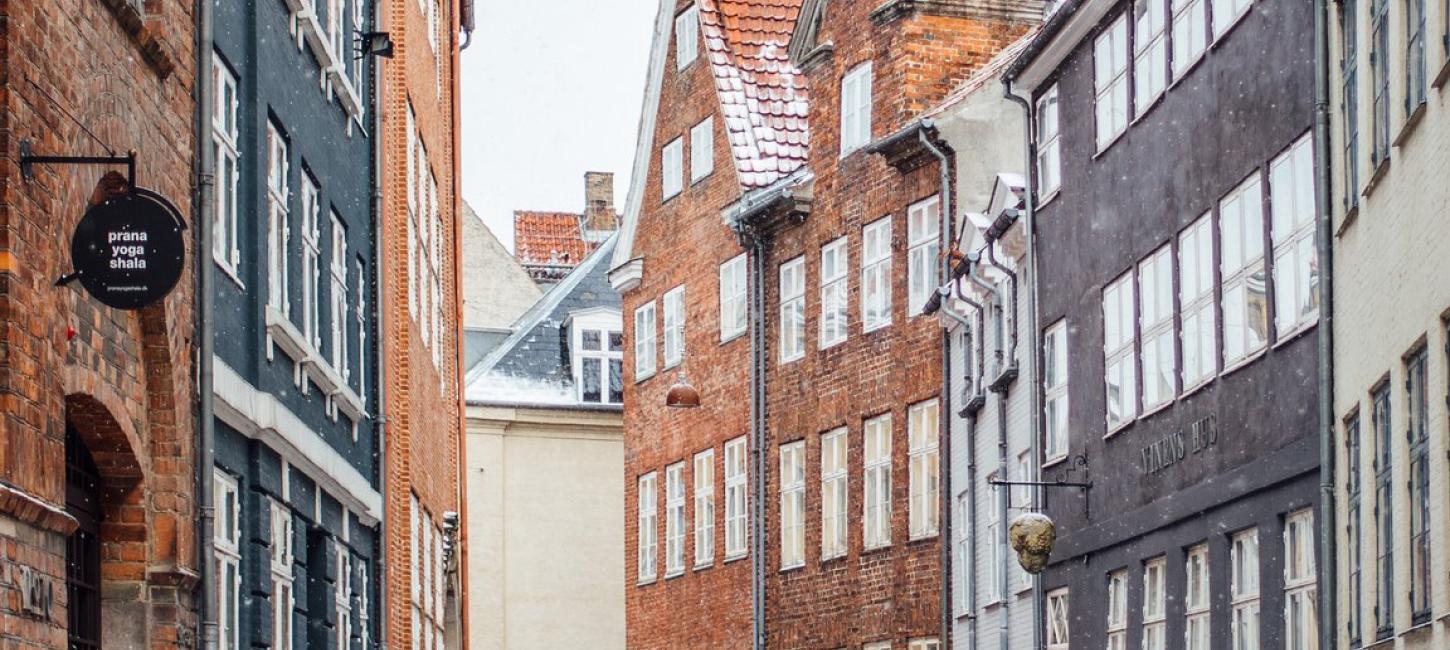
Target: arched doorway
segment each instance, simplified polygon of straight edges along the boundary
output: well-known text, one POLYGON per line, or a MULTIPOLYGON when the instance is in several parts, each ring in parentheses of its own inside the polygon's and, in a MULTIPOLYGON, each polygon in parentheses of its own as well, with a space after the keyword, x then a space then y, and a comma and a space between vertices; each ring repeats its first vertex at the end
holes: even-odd
POLYGON ((100 474, 88 448, 74 427, 68 421, 66 429, 66 511, 79 522, 79 526, 67 541, 68 639, 69 650, 94 650, 101 647, 101 549, 100 524, 102 519, 100 474))

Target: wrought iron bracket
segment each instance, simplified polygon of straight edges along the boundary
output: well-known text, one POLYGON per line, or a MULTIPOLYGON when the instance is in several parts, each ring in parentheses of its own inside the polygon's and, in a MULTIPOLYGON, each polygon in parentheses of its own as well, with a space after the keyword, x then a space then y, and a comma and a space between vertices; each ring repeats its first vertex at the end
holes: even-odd
POLYGON ((33 180, 33 168, 35 164, 54 165, 126 165, 128 188, 135 188, 137 152, 129 150, 125 156, 76 156, 34 155, 30 139, 23 139, 19 144, 19 163, 22 176, 26 181, 33 180))
MULTIPOLYGON (((1073 457, 1069 465, 1056 473, 1055 477, 1051 480, 1043 481, 1015 481, 1003 480, 993 476, 988 479, 988 485, 1008 487, 1066 488, 1082 490, 1084 496, 1094 486, 1094 482, 1089 478, 1082 480, 1069 480, 1069 476, 1080 471, 1085 475, 1089 474, 1090 469, 1085 455, 1078 455, 1073 457)), ((1087 518, 1091 519, 1090 501, 1084 499, 1084 507, 1087 518)), ((1010 490, 1007 495, 1008 507, 1012 508, 1010 490)))

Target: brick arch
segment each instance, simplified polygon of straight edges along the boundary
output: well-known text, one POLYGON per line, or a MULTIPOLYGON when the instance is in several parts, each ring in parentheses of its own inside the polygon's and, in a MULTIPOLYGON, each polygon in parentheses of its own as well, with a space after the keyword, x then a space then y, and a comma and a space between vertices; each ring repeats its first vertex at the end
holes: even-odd
POLYGON ((138 452, 144 449, 143 440, 131 419, 123 415, 128 413, 124 401, 111 386, 103 382, 94 371, 73 364, 66 366, 63 378, 66 420, 75 428, 89 450, 108 487, 133 487, 142 481, 146 469, 138 452))

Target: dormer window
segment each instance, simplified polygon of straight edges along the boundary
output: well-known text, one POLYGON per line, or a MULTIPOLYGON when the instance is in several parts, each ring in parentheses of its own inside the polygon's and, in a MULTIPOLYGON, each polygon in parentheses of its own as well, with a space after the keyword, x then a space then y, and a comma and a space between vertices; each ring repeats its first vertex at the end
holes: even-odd
POLYGON ((675 35, 677 70, 684 70, 697 59, 699 44, 699 17, 697 5, 692 5, 675 18, 675 35))
POLYGON ((622 366, 623 348, 622 323, 618 313, 613 310, 575 316, 570 325, 573 377, 579 401, 584 403, 603 404, 622 404, 623 376, 622 366))

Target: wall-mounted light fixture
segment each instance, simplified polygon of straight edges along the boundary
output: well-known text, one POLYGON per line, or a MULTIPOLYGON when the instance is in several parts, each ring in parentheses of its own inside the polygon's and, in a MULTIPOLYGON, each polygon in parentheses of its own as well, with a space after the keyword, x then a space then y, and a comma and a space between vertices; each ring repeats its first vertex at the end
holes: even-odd
POLYGON ((701 403, 699 392, 687 381, 682 370, 677 377, 676 382, 670 388, 666 396, 666 406, 672 408, 698 408, 701 403))
POLYGON ((356 44, 357 54, 354 58, 359 59, 369 56, 376 56, 384 58, 392 58, 394 54, 394 44, 388 32, 356 32, 356 44))

